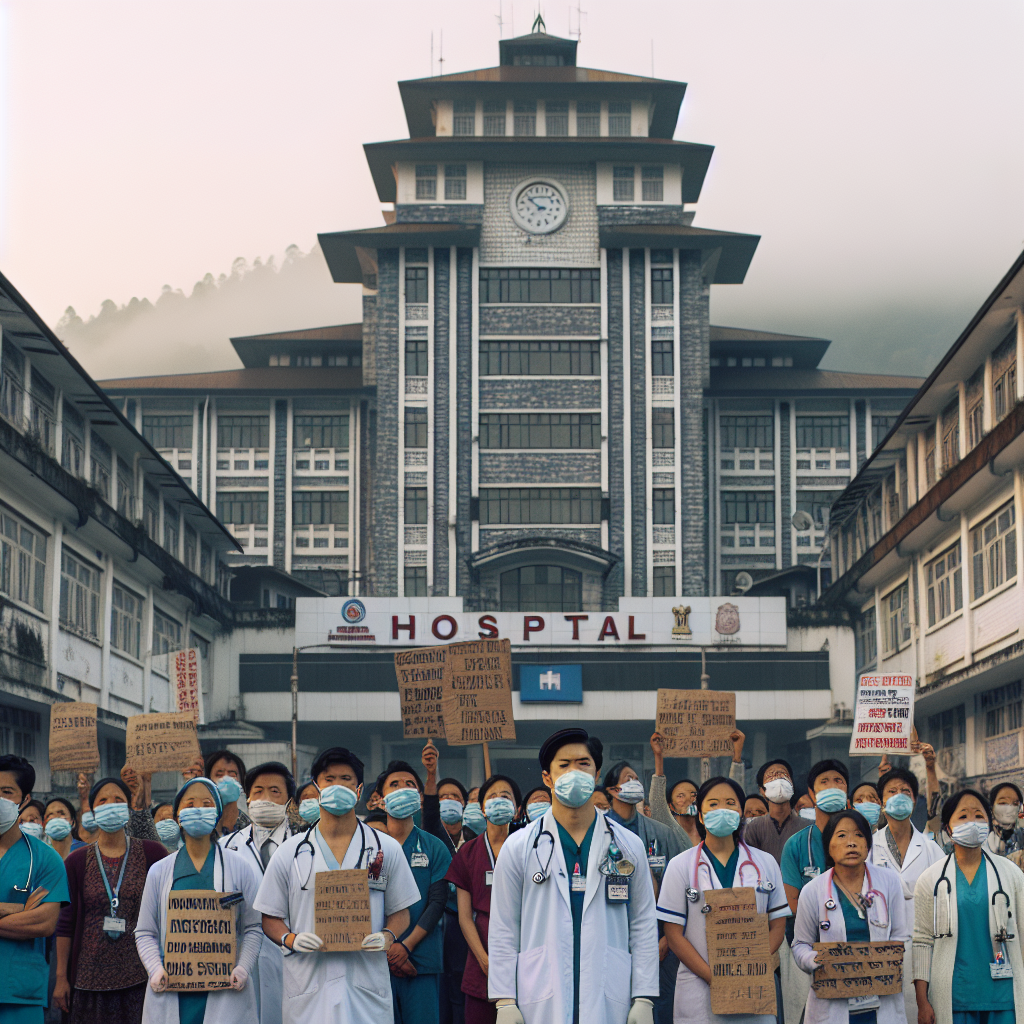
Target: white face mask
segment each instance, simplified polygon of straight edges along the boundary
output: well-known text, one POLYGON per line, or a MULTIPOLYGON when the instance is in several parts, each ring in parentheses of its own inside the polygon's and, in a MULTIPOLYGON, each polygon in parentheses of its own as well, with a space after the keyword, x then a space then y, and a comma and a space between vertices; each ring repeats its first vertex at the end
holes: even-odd
POLYGON ((267 800, 254 800, 249 804, 247 813, 250 819, 256 824, 266 828, 277 828, 285 818, 287 811, 286 805, 267 800))
POLYGON ((766 798, 772 803, 779 805, 788 803, 792 797, 794 792, 794 788, 792 783, 789 779, 783 778, 775 778, 768 782, 764 786, 766 798))
POLYGON ((17 821, 20 812, 17 804, 5 798, 0 798, 0 834, 6 833, 17 821))
POLYGON ((1016 825, 1019 815, 1019 807, 1015 804, 996 804, 993 808, 993 815, 997 823, 1005 828, 1016 825))

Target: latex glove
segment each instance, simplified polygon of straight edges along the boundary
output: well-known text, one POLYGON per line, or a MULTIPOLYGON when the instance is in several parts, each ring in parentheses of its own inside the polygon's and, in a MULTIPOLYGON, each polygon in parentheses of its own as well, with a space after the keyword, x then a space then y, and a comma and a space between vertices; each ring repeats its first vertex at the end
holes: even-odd
POLYGON ((496 1024, 525 1024, 523 1016, 515 1002, 510 1002, 503 1005, 498 1005, 496 1015, 496 1024))
POLYGON ((654 1006, 652 1001, 648 998, 638 997, 633 1002, 627 1018, 626 1024, 654 1024, 654 1006))
POLYGON ((150 975, 149 983, 152 990, 156 993, 161 993, 166 991, 169 981, 167 973, 163 968, 159 968, 150 975))
POLYGON ((362 940, 361 949, 365 951, 384 951, 389 949, 393 942, 391 933, 382 931, 369 934, 362 940))
POLYGON ((323 940, 313 932, 301 932, 296 934, 291 948, 296 952, 307 953, 318 951, 323 945, 323 940))
POLYGON ((232 972, 230 978, 231 988, 236 991, 241 991, 244 989, 249 977, 248 971, 243 966, 236 966, 232 972))

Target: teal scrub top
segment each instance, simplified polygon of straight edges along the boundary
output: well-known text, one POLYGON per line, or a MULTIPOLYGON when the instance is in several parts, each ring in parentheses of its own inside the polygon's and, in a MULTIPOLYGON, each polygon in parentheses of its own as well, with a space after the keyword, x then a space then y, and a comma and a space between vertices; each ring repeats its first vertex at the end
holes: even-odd
MULTIPOLYGON (((781 870, 784 883, 801 891, 810 879, 803 871, 809 866, 808 855, 808 829, 804 829, 789 838, 784 847, 781 859, 781 870)), ((809 826, 810 832, 812 863, 821 873, 825 871, 825 854, 822 834, 815 823, 809 826)))
POLYGON ((596 818, 591 823, 581 845, 577 846, 574 840, 561 824, 556 822, 567 871, 570 877, 569 891, 571 912, 573 921, 574 959, 573 964, 574 990, 573 1024, 579 1024, 579 1004, 581 933, 583 905, 585 893, 583 889, 574 893, 572 886, 572 876, 577 873, 585 879, 596 822, 596 818))
MULTIPOLYGON (((420 899, 409 908, 410 925, 399 937, 402 941, 411 933, 425 909, 429 890, 432 884, 444 880, 452 860, 451 854, 442 841, 414 826, 402 847, 419 889, 420 899)), ((439 974, 443 972, 443 935, 440 921, 414 949, 410 959, 419 974, 439 974)))
POLYGON ((993 961, 989 914, 989 901, 986 862, 984 857, 970 885, 958 864, 956 870, 956 887, 958 920, 956 953, 952 986, 954 1012, 1014 1010, 1013 979, 991 979, 989 964, 993 961))
MULTIPOLYGON (((835 889, 844 918, 847 940, 851 942, 871 942, 869 926, 866 917, 862 918, 858 915, 858 910, 837 885, 835 889)), ((822 941, 827 941, 823 936, 822 941)))
POLYGON ((738 862, 739 848, 735 847, 727 862, 723 865, 712 852, 705 847, 706 852, 717 877, 723 889, 732 887, 736 869, 738 862))
MULTIPOLYGON (((172 890, 213 890, 214 870, 216 848, 213 844, 201 870, 197 872, 184 844, 176 854, 173 875, 172 890)), ((209 993, 178 993, 180 1024, 203 1024, 208 994, 209 993)))
MULTIPOLYGON (((30 893, 41 887, 49 891, 43 903, 68 903, 70 898, 64 864, 59 854, 42 841, 23 834, 0 860, 0 902, 25 904, 30 893), (28 887, 28 892, 16 892, 15 887, 28 887), (30 859, 33 867, 29 878, 30 859)), ((46 1006, 49 970, 45 955, 46 938, 19 940, 0 938, 0 962, 5 966, 0 975, 0 1004, 14 1004, 46 1006)), ((2 1012, 0 1018, 7 1019, 2 1012)))

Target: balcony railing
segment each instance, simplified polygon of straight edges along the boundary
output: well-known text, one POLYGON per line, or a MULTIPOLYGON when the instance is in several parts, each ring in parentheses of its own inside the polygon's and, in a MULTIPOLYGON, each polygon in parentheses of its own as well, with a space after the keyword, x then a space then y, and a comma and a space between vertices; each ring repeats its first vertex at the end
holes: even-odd
POLYGON ((269 470, 269 449, 263 448, 217 448, 216 470, 220 473, 241 473, 264 472, 269 470))
POLYGON ((326 473, 349 472, 349 449, 319 448, 317 449, 295 449, 294 454, 294 471, 298 474, 318 475, 326 473))
POLYGON ((721 470, 728 472, 774 472, 775 466, 773 448, 764 449, 756 448, 724 448, 720 450, 721 470))
POLYGON ((349 545, 349 529, 347 525, 324 524, 294 526, 292 531, 293 551, 300 553, 306 553, 313 549, 347 549, 349 545))
POLYGON ((850 452, 845 449, 835 449, 801 448, 796 451, 796 472, 825 473, 839 473, 848 474, 850 467, 850 452))
POLYGON ((267 525, 245 524, 230 524, 229 529, 242 546, 246 553, 260 553, 269 548, 269 529, 267 525))

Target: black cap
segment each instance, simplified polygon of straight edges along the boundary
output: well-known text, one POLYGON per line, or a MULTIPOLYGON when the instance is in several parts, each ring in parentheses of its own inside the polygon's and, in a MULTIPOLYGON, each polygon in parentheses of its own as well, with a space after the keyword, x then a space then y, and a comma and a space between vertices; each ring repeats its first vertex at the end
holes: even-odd
POLYGON ((539 755, 539 760, 542 770, 548 771, 552 761, 559 748, 574 743, 582 743, 587 746, 599 771, 603 761, 603 745, 597 737, 590 737, 586 730, 580 727, 571 727, 557 731, 547 738, 540 748, 539 755))

